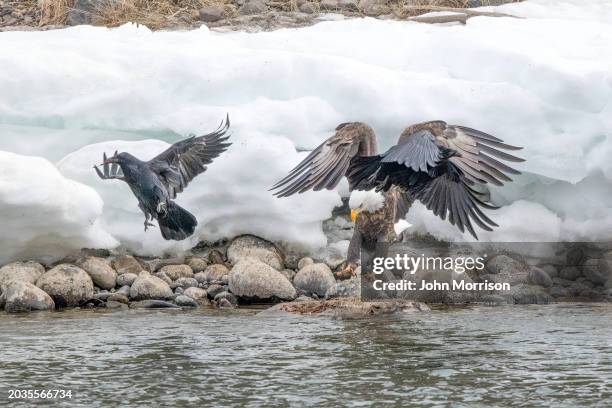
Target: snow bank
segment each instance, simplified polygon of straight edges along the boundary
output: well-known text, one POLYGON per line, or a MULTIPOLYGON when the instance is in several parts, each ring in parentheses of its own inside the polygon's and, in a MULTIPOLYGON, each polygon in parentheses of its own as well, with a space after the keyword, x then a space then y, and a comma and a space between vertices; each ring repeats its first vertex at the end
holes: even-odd
POLYGON ((180 252, 191 248, 201 240, 212 241, 245 233, 252 233, 274 241, 281 241, 307 248, 319 248, 327 243, 321 228, 321 220, 328 218, 333 208, 340 203, 338 193, 327 191, 316 193, 312 192, 284 199, 277 199, 268 190, 276 180, 276 175, 290 170, 294 163, 300 161, 306 153, 297 153, 291 143, 284 138, 268 137, 253 134, 237 142, 225 153, 215 160, 206 172, 196 178, 178 198, 177 202, 196 216, 199 222, 195 235, 190 239, 180 242, 164 241, 156 227, 145 233, 143 225, 144 217, 138 208, 137 201, 126 184, 120 181, 99 179, 92 168, 92 164, 100 162, 104 151, 110 154, 116 150, 129 152, 144 160, 148 160, 167 148, 170 144, 155 140, 127 142, 123 141, 111 141, 87 146, 69 155, 57 164, 60 170, 66 176, 93 187, 103 198, 105 206, 101 222, 104 227, 126 247, 139 254, 149 255, 180 252))
MULTIPOLYGON (((213 33, 205 27, 191 32, 155 32, 131 25, 110 29, 83 26, 46 32, 0 32, 0 149, 36 155, 60 161, 63 174, 95 187, 105 202, 102 225, 123 243, 147 251, 178 249, 192 245, 190 241, 171 248, 159 241, 155 231, 143 236, 141 217, 125 186, 97 182, 90 168, 103 150, 113 151, 114 140, 142 141, 126 146, 145 153, 165 145, 144 139, 176 141, 181 134, 206 132, 229 111, 236 145, 179 199, 202 220, 198 237, 215 237, 239 231, 261 233, 272 239, 290 239, 314 246, 321 242, 320 223, 337 197, 321 193, 285 201, 275 200, 265 190, 301 157, 293 149, 312 149, 328 136, 339 122, 357 120, 368 122, 378 133, 382 150, 388 148, 406 125, 435 118, 480 129, 527 148, 520 154, 529 161, 519 167, 527 174, 518 187, 494 192, 497 201, 512 205, 491 215, 504 226, 493 235, 498 240, 525 237, 521 219, 541 226, 528 234, 530 238, 590 239, 612 238, 611 204, 606 192, 612 190, 612 52, 611 2, 531 0, 497 8, 527 19, 474 17, 465 25, 434 25, 370 19, 331 21, 304 28, 261 33, 213 33)), ((438 230, 434 216, 414 210, 409 219, 417 228, 432 229, 437 235, 461 239, 449 224, 442 224, 438 230)))
POLYGON ((2 230, 0 237, 0 264, 22 259, 34 259, 46 262, 54 260, 70 252, 84 247, 101 248, 111 248, 119 243, 101 227, 99 219, 102 212, 103 203, 98 194, 91 188, 63 177, 54 165, 46 159, 19 155, 0 151, 0 223, 2 230))

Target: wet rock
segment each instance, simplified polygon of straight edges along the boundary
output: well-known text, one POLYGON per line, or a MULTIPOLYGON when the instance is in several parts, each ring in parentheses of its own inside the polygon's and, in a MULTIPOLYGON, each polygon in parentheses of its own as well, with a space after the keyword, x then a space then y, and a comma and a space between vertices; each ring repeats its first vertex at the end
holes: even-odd
POLYGON ((5 290, 3 294, 5 311, 9 313, 14 313, 34 311, 55 310, 55 304, 52 298, 41 289, 29 282, 21 281, 12 281, 5 286, 5 290))
POLYGON ((1 267, 0 270, 0 288, 4 287, 11 282, 19 281, 34 284, 40 277, 45 272, 45 268, 41 264, 34 262, 15 262, 1 267))
POLYGON ((223 298, 217 303, 217 307, 221 309, 230 309, 234 308, 234 306, 228 299, 224 298, 223 298))
POLYGON ((198 302, 192 298, 188 296, 184 295, 180 295, 176 297, 175 301, 178 306, 185 307, 198 307, 198 302))
POLYGON ((377 302, 365 302, 355 299, 335 299, 331 300, 281 303, 270 308, 259 314, 266 315, 272 315, 280 313, 287 313, 300 315, 319 316, 323 316, 341 319, 364 318, 370 318, 383 315, 393 315, 409 313, 422 313, 432 311, 429 307, 423 303, 405 300, 397 300, 377 302))
POLYGON ((233 240, 227 250, 228 261, 235 266, 238 262, 247 258, 253 258, 266 264, 277 270, 283 269, 284 265, 284 257, 281 251, 272 243, 261 238, 251 235, 242 235, 233 240))
POLYGON ((517 284, 519 285, 512 286, 510 291, 507 292, 506 296, 514 301, 515 304, 547 304, 551 302, 551 297, 544 291, 542 287, 533 285, 523 284, 517 284))
POLYGON ((203 271, 207 268, 209 264, 208 261, 202 258, 198 257, 192 257, 188 260, 187 264, 192 270, 194 274, 196 274, 203 271))
POLYGON ((177 287, 174 289, 174 293, 177 295, 180 295, 184 293, 184 289, 181 287, 177 287))
POLYGON ((200 304, 209 304, 208 295, 206 290, 200 288, 190 287, 191 288, 187 288, 184 292, 184 295, 189 297, 193 299, 200 304))
POLYGON ((577 279, 577 278, 581 276, 581 272, 580 271, 577 267, 573 266, 569 266, 562 268, 559 272, 559 277, 566 280, 573 281, 577 279))
POLYGON ((318 296, 323 297, 330 288, 336 284, 335 279, 331 270, 326 264, 320 263, 308 265, 300 270, 296 275, 293 282, 296 288, 301 290, 308 294, 315 294, 318 296))
POLYGON ((169 299, 173 297, 173 293, 168 284, 159 278, 145 271, 144 271, 139 274, 137 279, 135 280, 130 289, 130 298, 134 300, 159 299, 169 299))
POLYGON ((118 309, 122 310, 124 309, 128 309, 128 305, 121 302, 113 301, 107 301, 106 304, 106 308, 109 309, 118 309))
POLYGON ((143 300, 139 301, 130 303, 129 307, 133 309, 180 309, 180 307, 173 303, 165 301, 159 300, 143 300))
POLYGON ((183 277, 178 279, 171 284, 169 286, 173 289, 178 288, 180 287, 184 289, 192 287, 198 287, 198 282, 196 279, 192 278, 187 278, 183 277))
POLYGON ((107 303, 111 301, 122 303, 127 305, 129 302, 128 296, 122 293, 112 293, 111 295, 107 297, 106 302, 107 300, 107 303))
POLYGON ((265 13, 268 9, 268 8, 264 1, 260 0, 248 0, 244 5, 240 7, 239 12, 242 15, 251 15, 265 13))
POLYGON ((293 300, 296 296, 296 290, 286 277, 268 264, 253 258, 248 258, 238 262, 231 271, 229 277, 229 288, 231 292, 240 297, 262 300, 280 299, 285 300, 293 300))
POLYGON ((214 22, 218 21, 222 19, 224 15, 224 11, 223 7, 215 5, 210 5, 202 7, 199 11, 199 17, 201 21, 206 22, 214 22))
POLYGON ((114 293, 123 294, 129 297, 130 290, 130 286, 124 285, 126 286, 123 286, 114 293))
POLYGON ((89 274, 94 284, 103 289, 110 289, 115 287, 116 281, 117 273, 105 259, 94 257, 88 257, 78 262, 78 265, 89 274))
POLYGON ((312 258, 308 257, 303 257, 305 258, 300 259, 297 266, 299 271, 300 270, 303 269, 305 266, 314 264, 314 260, 312 258))
POLYGON ((347 280, 341 281, 336 283, 327 290, 325 294, 325 299, 331 299, 345 297, 350 297, 357 298, 361 297, 361 281, 357 274, 357 276, 347 280))
POLYGON ((114 268, 118 275, 121 275, 125 273, 132 273, 137 275, 144 270, 141 264, 133 256, 126 255, 115 258, 111 263, 111 266, 114 268))
POLYGON ((590 281, 596 285, 604 285, 608 280, 611 276, 608 263, 604 257, 599 259, 590 259, 586 260, 583 266, 582 271, 584 276, 590 281))
POLYGON ((218 293, 214 298, 214 302, 220 303, 222 299, 226 299, 227 300, 233 305, 237 305, 238 303, 238 299, 231 293, 226 291, 218 293))
POLYGON ((549 275, 542 269, 537 267, 532 267, 529 273, 528 277, 529 283, 547 288, 553 286, 553 282, 549 275))
POLYGON ((371 16, 377 16, 391 13, 391 8, 387 4, 386 0, 360 0, 358 5, 360 10, 366 15, 371 16))
POLYGON ((76 266, 68 264, 60 264, 43 274, 37 281, 36 286, 37 286, 51 296, 55 303, 55 307, 70 307, 77 306, 84 301, 93 298, 94 293, 93 282, 90 276, 82 269, 76 266))
POLYGON ((132 273, 124 273, 126 274, 118 275, 116 279, 116 284, 119 286, 131 286, 136 279, 137 279, 137 275, 132 273))
POLYGON ((170 279, 174 281, 180 278, 193 278, 194 274, 191 268, 187 265, 171 265, 165 266, 161 268, 160 272, 166 274, 170 279))
POLYGON ((560 286, 553 286, 550 290, 550 294, 552 297, 559 298, 566 298, 570 296, 570 293, 568 289, 564 287, 560 286))
POLYGON ((213 299, 216 295, 225 291, 227 290, 224 286, 217 284, 211 284, 206 291, 209 297, 213 299))
POLYGON ((106 302, 94 297, 95 298, 88 299, 80 303, 79 306, 80 308, 89 309, 105 307, 106 303, 106 302))
POLYGON ((112 292, 105 290, 103 290, 95 294, 94 297, 103 301, 106 301, 109 296, 113 294, 112 292))

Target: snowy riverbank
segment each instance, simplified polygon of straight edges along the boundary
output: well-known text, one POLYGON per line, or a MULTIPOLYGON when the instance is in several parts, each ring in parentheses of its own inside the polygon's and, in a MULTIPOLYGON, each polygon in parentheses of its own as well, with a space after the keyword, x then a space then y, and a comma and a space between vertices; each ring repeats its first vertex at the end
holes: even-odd
MULTIPOLYGON (((408 124, 436 118, 477 128, 524 147, 524 175, 505 189, 493 191, 493 202, 506 206, 490 215, 502 226, 493 233, 480 235, 483 240, 513 241, 608 240, 612 229, 612 168, 608 159, 612 151, 611 81, 612 4, 605 2, 531 0, 494 9, 526 18, 471 18, 466 25, 434 25, 366 18, 325 22, 309 27, 262 33, 216 33, 204 28, 186 32, 153 32, 142 26, 128 25, 113 29, 84 26, 46 32, 0 32, 0 133, 0 199, 1 211, 0 263, 30 259, 51 263, 82 247, 121 248, 140 256, 178 255, 203 242, 249 233, 316 253, 328 244, 321 226, 345 193, 346 185, 337 191, 310 193, 288 199, 275 199, 267 189, 331 132, 339 122, 358 120, 372 124, 385 150, 408 124), (234 145, 179 197, 179 203, 195 214, 201 224, 192 240, 176 243, 163 241, 156 231, 143 232, 141 215, 127 187, 118 182, 101 182, 91 167, 101 161, 102 151, 127 150, 145 159, 187 134, 212 130, 226 113, 230 113, 234 145)), ((470 240, 416 204, 407 217, 416 230, 449 240, 470 240)))

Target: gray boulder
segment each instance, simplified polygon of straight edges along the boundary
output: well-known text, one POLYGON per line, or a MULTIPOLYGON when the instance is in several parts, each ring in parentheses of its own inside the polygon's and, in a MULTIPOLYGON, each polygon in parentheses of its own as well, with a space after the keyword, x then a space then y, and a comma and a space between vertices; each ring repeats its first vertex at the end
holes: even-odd
POLYGON ((209 5, 202 7, 199 11, 199 17, 201 21, 206 22, 214 22, 218 21, 222 19, 224 15, 224 11, 223 7, 216 5, 209 5))
POLYGON ((267 264, 277 270, 282 270, 284 266, 284 256, 280 249, 270 242, 261 238, 251 235, 243 235, 234 239, 227 250, 228 261, 234 265, 246 258, 253 258, 267 264))
POLYGON ((590 259, 586 260, 582 268, 583 274, 587 279, 596 285, 604 285, 608 280, 611 276, 611 272, 607 261, 604 257, 599 259, 590 259))
POLYGON ((329 289, 336 284, 334 276, 330 268, 326 264, 320 263, 305 266, 299 271, 294 278, 293 282, 296 288, 301 290, 307 294, 315 294, 320 297, 324 296, 329 289))
POLYGON ((125 255, 117 257, 111 262, 111 266, 114 268, 118 275, 126 273, 132 273, 137 275, 144 270, 141 264, 133 256, 125 255))
POLYGON ((580 271, 577 267, 573 266, 569 266, 562 268, 559 272, 559 277, 566 280, 573 281, 577 279, 577 278, 581 276, 581 272, 580 271))
POLYGON ((529 273, 528 277, 529 283, 547 288, 553 286, 553 282, 551 278, 543 269, 536 267, 532 267, 529 273))
POLYGON ((105 2, 110 0, 75 0, 74 4, 69 10, 66 22, 67 25, 72 26, 80 25, 91 24, 96 13, 96 8, 103 6, 105 2))
POLYGON ((74 265, 66 264, 60 264, 43 274, 37 281, 36 285, 50 296, 54 301, 56 307, 68 307, 77 306, 82 302, 92 298, 94 294, 93 282, 90 276, 82 269, 74 265))
POLYGON ((166 274, 170 279, 174 281, 180 278, 192 278, 194 275, 193 270, 187 265, 181 264, 183 265, 168 265, 161 268, 160 272, 166 274))
POLYGON ((179 287, 184 289, 192 287, 198 287, 198 282, 195 278, 190 278, 182 277, 173 282, 169 285, 171 289, 179 288, 179 287))
POLYGON ((365 14, 369 16, 377 16, 391 13, 391 9, 388 5, 386 0, 360 0, 358 5, 360 10, 365 14))
POLYGON ((130 289, 130 298, 134 300, 159 299, 170 299, 174 296, 172 290, 167 283, 155 276, 153 276, 149 273, 144 271, 139 274, 137 279, 135 280, 130 289))
POLYGON ((352 0, 323 0, 320 4, 321 10, 330 11, 336 11, 355 12, 360 11, 356 1, 352 0))
POLYGON ((256 259, 251 258, 247 258, 236 263, 232 269, 229 276, 229 290, 237 296, 249 299, 264 300, 278 299, 287 300, 293 300, 296 296, 296 290, 284 275, 269 265, 256 259))
POLYGON ((193 287, 192 287, 185 289, 185 290, 183 294, 193 299, 200 304, 209 304, 208 295, 206 290, 199 288, 193 287))
POLYGON ((130 303, 129 307, 135 309, 179 309, 180 307, 173 303, 167 301, 150 299, 146 300, 138 301, 130 303))
POLYGON ((559 298, 565 298, 570 296, 570 293, 568 289, 564 287, 560 286, 553 286, 550 290, 550 294, 552 297, 559 298))
POLYGON ((4 306, 7 313, 14 313, 34 311, 51 310, 55 310, 55 304, 52 298, 41 289, 29 282, 18 281, 14 281, 8 283, 3 294, 5 304, 4 306))
POLYGON ((11 282, 20 281, 35 284, 36 282, 45 271, 45 269, 41 264, 34 262, 15 262, 1 267, 0 270, 0 289, 11 282))
POLYGON ((119 275, 117 276, 116 281, 117 286, 131 286, 137 278, 138 277, 136 274, 130 273, 124 273, 126 274, 119 275))
POLYGON ((95 285, 103 289, 110 289, 116 287, 116 281, 117 273, 105 259, 94 257, 88 257, 78 262, 78 266, 80 267, 88 273, 92 279, 95 285))
POLYGON ((149 260, 139 260, 137 261, 145 265, 144 269, 152 273, 159 271, 162 268, 169 265, 178 265, 183 264, 184 258, 180 257, 176 257, 174 258, 157 258, 149 260))
POLYGON ((493 257, 487 262, 485 269, 490 274, 498 275, 497 276, 494 281, 501 283, 506 282, 511 284, 526 283, 528 280, 528 274, 530 269, 528 265, 512 258, 506 255, 501 254, 493 257))
POLYGON ((248 0, 244 5, 240 7, 239 12, 242 15, 251 15, 264 13, 269 10, 264 1, 260 0, 248 0))
POLYGON ((198 307, 198 302, 192 298, 188 296, 184 295, 180 295, 176 297, 175 301, 178 306, 185 307, 198 307))

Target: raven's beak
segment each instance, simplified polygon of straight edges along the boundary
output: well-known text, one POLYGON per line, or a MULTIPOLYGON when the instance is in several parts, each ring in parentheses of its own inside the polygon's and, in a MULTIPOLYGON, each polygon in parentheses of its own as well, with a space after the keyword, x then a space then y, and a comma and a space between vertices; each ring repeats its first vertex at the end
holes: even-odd
POLYGON ((107 158, 106 154, 104 154, 103 159, 102 165, 117 164, 119 164, 118 156, 118 152, 116 150, 114 154, 114 155, 109 158, 107 158))
POLYGON ((350 217, 352 222, 354 223, 356 220, 361 210, 357 209, 351 209, 351 212, 350 217))

